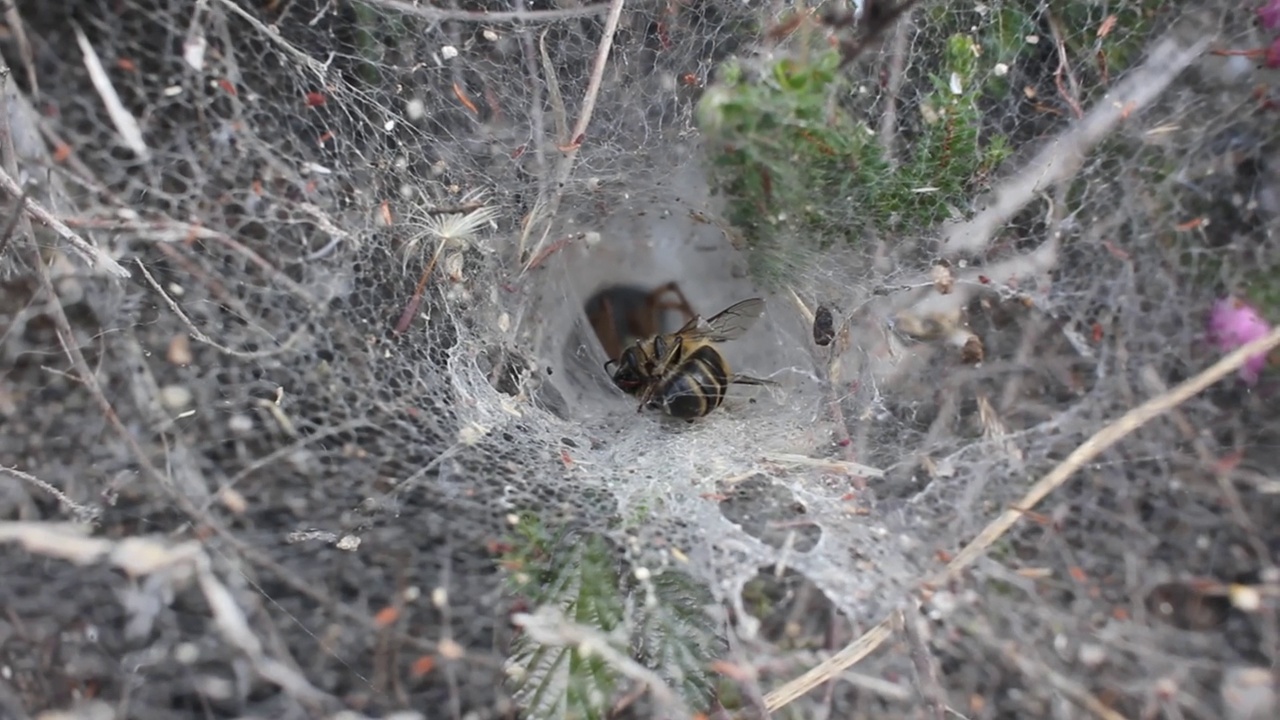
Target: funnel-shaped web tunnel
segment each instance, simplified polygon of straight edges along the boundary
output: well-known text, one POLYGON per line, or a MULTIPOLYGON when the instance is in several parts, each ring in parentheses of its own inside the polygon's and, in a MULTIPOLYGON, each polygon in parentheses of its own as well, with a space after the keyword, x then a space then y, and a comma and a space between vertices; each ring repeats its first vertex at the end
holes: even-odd
POLYGON ((745 260, 720 227, 705 218, 715 216, 702 171, 692 162, 658 190, 613 206, 605 216, 593 212, 566 224, 566 233, 584 240, 570 244, 548 261, 536 306, 525 322, 539 324, 535 346, 549 371, 548 381, 571 419, 619 419, 634 422, 636 402, 612 383, 604 365, 635 339, 676 331, 695 315, 707 318, 739 301, 756 296, 766 299, 764 315, 743 337, 724 344, 721 349, 733 371, 740 371, 778 383, 776 391, 735 384, 716 413, 749 413, 771 399, 791 402, 817 396, 813 354, 804 342, 808 329, 795 306, 758 288, 749 280, 745 260))

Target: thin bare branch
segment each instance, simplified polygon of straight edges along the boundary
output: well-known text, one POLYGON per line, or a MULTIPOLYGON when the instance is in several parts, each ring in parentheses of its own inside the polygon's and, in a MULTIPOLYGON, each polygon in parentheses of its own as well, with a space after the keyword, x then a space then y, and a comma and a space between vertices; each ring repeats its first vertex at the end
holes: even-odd
POLYGON ((1108 94, 1082 119, 1061 136, 1050 142, 1018 171, 995 190, 992 204, 970 220, 953 224, 945 230, 942 245, 944 251, 951 256, 981 252, 1004 224, 1045 189, 1071 177, 1079 170, 1087 154, 1122 121, 1157 98, 1185 69, 1209 48, 1210 38, 1204 37, 1189 46, 1176 35, 1157 44, 1143 65, 1133 70, 1112 92, 1108 94))
MULTIPOLYGON (((91 244, 69 228, 41 205, 27 196, 24 201, 26 212, 51 229, 70 244, 73 249, 88 263, 92 266, 101 268, 120 278, 126 278, 130 276, 128 271, 101 249, 91 244)), ((8 171, 0 168, 0 188, 14 198, 24 197, 24 192, 22 188, 8 171)))
POLYGON ((24 67, 32 95, 38 98, 40 93, 37 78, 34 55, 29 38, 25 31, 25 24, 15 3, 7 3, 4 15, 5 21, 16 43, 19 57, 24 67))
POLYGON ((473 11, 436 8, 400 0, 367 0, 368 4, 433 21, 452 21, 498 23, 514 22, 525 23, 543 23, 605 14, 611 9, 610 5, 602 4, 586 5, 545 10, 511 11, 473 11))
POLYGON ((149 151, 143 137, 141 128, 136 118, 126 109, 99 58, 97 53, 79 26, 75 24, 74 29, 77 41, 84 56, 84 61, 91 80, 106 108, 107 112, 125 145, 133 151, 141 160, 149 159, 149 151))
POLYGON ((899 609, 893 613, 894 621, 907 642, 915 677, 915 682, 921 699, 931 712, 935 720, 944 720, 946 712, 946 693, 941 684, 939 663, 932 653, 926 635, 928 628, 918 612, 913 608, 909 613, 899 609))
POLYGON ((251 352, 240 351, 224 346, 211 338, 196 327, 194 323, 151 274, 139 259, 137 265, 150 285, 161 297, 169 308, 187 327, 193 337, 197 340, 233 357, 244 359, 259 359, 283 353, 292 348, 306 332, 302 327, 296 330, 278 346, 261 351, 251 352))
MULTIPOLYGON (((579 149, 584 141, 598 97, 600 88, 620 19, 625 0, 612 0, 602 38, 594 60, 592 72, 588 82, 579 116, 570 136, 562 139, 568 144, 562 149, 564 153, 555 171, 555 181, 551 185, 554 193, 542 216, 553 218, 558 210, 566 182, 573 169, 579 149)), ((531 256, 538 256, 546 237, 546 233, 531 252, 531 256)), ((535 219, 531 213, 528 227, 532 228, 535 219)))
POLYGON ((885 94, 885 109, 880 120, 878 135, 886 161, 891 169, 899 165, 895 148, 898 123, 898 102, 906 76, 905 72, 912 28, 911 23, 911 9, 906 14, 895 26, 888 56, 888 77, 885 94))
POLYGON ((278 32, 272 32, 268 26, 252 14, 230 0, 218 0, 222 5, 257 29, 263 36, 275 42, 289 54, 295 57, 302 65, 315 74, 321 80, 336 82, 334 78, 329 78, 328 67, 327 63, 321 63, 284 40, 278 32))
POLYGON ((0 466, 0 470, 37 488, 55 498, 70 512, 75 516, 78 522, 93 523, 101 513, 99 508, 83 505, 73 500, 61 490, 50 483, 39 478, 14 468, 0 466))

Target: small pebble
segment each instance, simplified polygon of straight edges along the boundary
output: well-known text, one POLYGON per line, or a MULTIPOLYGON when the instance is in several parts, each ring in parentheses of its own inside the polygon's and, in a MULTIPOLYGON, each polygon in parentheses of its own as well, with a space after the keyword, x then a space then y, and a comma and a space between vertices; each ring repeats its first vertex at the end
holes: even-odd
POLYGON ((254 422, 249 416, 242 414, 236 414, 231 416, 228 422, 228 427, 233 433, 242 435, 251 432, 254 426, 254 422))
POLYGON ((187 408, 193 403, 193 396, 190 390, 184 386, 176 385, 169 385, 161 389, 160 394, 160 400, 165 407, 173 411, 179 411, 187 408))
POLYGON ((189 366, 193 360, 190 339, 188 335, 184 334, 173 336, 169 344, 167 352, 167 358, 170 363, 176 366, 183 367, 189 366))

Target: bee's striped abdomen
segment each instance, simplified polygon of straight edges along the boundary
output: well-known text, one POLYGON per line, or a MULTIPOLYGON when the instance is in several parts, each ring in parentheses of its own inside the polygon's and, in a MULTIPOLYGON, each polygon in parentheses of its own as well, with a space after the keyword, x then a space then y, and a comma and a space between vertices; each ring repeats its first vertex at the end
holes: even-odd
POLYGON ((703 345, 683 360, 678 368, 665 382, 658 395, 657 399, 667 413, 677 418, 688 419, 704 416, 719 406, 723 401, 729 381, 727 365, 721 355, 710 345, 703 345))

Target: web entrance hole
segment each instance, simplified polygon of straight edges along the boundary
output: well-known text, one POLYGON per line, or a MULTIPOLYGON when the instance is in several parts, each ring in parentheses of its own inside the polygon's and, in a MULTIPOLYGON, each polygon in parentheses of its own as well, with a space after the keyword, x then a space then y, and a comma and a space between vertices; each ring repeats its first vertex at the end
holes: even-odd
POLYGON ((755 284, 749 274, 746 260, 722 226, 706 219, 719 216, 718 205, 708 197, 708 182, 699 163, 691 162, 666 175, 662 189, 632 194, 602 210, 596 201, 580 213, 562 212, 563 236, 576 239, 553 254, 537 271, 539 278, 532 303, 512 313, 532 342, 532 350, 549 371, 542 379, 548 395, 557 394, 564 399, 552 410, 564 419, 635 435, 638 426, 666 433, 673 427, 649 413, 638 419, 635 400, 613 384, 605 362, 618 357, 628 340, 675 331, 690 319, 691 313, 707 318, 744 299, 760 296, 768 302, 763 317, 747 335, 722 347, 732 369, 783 383, 779 388, 764 390, 736 386, 716 417, 753 418, 746 404, 752 399, 774 402, 785 395, 789 403, 806 400, 815 393, 805 374, 813 364, 803 339, 812 334, 788 296, 776 296, 755 284))

